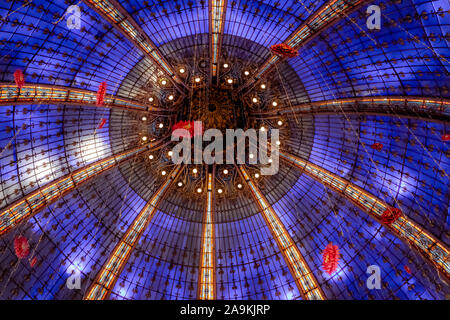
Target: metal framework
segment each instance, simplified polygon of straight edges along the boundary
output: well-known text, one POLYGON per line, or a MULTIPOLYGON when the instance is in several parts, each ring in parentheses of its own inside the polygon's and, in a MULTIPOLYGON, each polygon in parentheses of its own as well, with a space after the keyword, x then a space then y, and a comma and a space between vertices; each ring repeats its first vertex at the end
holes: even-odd
POLYGON ((227 4, 227 0, 209 0, 210 15, 209 16, 210 54, 211 59, 210 66, 210 84, 215 78, 217 83, 219 80, 220 62, 223 33, 225 21, 227 4))
POLYGON ((132 252, 139 241, 143 233, 148 226, 156 211, 160 202, 163 198, 172 184, 177 178, 182 170, 182 166, 176 166, 167 179, 144 207, 132 223, 123 237, 116 246, 108 260, 102 268, 85 296, 84 300, 104 300, 108 298, 117 280, 124 268, 132 252))
MULTIPOLYGON (((19 89, 14 84, 4 83, 0 83, 0 106, 37 104, 70 105, 80 105, 92 107, 99 107, 96 103, 96 92, 80 89, 68 87, 48 85, 38 84, 28 84, 19 89)), ((107 95, 105 98, 104 104, 100 107, 125 109, 130 111, 157 112, 166 113, 172 110, 142 104, 133 100, 107 95)))
POLYGON ((202 240, 199 276, 198 283, 198 299, 203 300, 212 300, 216 299, 215 263, 215 236, 214 219, 215 207, 214 203, 215 193, 215 168, 213 168, 212 173, 207 173, 207 190, 203 221, 202 240))
POLYGON ((79 169, 67 175, 49 183, 3 209, 0 211, 0 237, 21 223, 29 219, 45 208, 76 188, 97 176, 138 155, 150 150, 155 150, 161 148, 161 139, 159 141, 135 148, 106 158, 79 169))
POLYGON ((450 100, 446 99, 438 99, 431 97, 414 97, 392 96, 381 96, 377 97, 366 97, 348 98, 315 102, 301 104, 294 106, 287 106, 283 108, 273 109, 269 111, 251 112, 251 117, 257 119, 274 119, 280 116, 288 116, 293 114, 300 115, 304 114, 308 115, 313 114, 339 114, 343 112, 347 114, 383 115, 390 114, 397 116, 414 118, 421 117, 425 117, 428 121, 433 120, 437 121, 450 120, 450 100))
MULTIPOLYGON (((385 202, 352 183, 318 166, 293 155, 280 151, 280 158, 287 163, 300 169, 314 179, 345 197, 368 214, 377 221, 381 223, 380 218, 382 214, 389 206, 385 202)), ((438 269, 446 278, 450 280, 450 251, 444 244, 433 236, 428 232, 403 215, 389 226, 384 225, 394 234, 405 241, 412 246, 438 269)))
MULTIPOLYGON (((286 44, 296 49, 298 49, 317 36, 324 30, 340 20, 341 17, 345 17, 368 0, 330 0, 323 5, 293 32, 284 42, 286 44)), ((280 57, 273 55, 263 63, 251 79, 239 88, 239 92, 250 87, 256 83, 266 74, 279 63, 283 61, 280 57)))
POLYGON ((284 258, 299 290, 304 300, 324 300, 326 298, 312 272, 283 224, 265 197, 248 174, 243 165, 239 165, 238 170, 239 172, 249 188, 257 204, 260 209, 264 219, 284 258))
POLYGON ((183 94, 182 88, 188 89, 187 88, 180 78, 176 74, 173 68, 160 52, 156 45, 152 42, 148 36, 127 11, 122 6, 117 0, 84 0, 85 3, 97 12, 105 19, 109 22, 133 43, 165 73, 170 79, 176 88, 183 94))

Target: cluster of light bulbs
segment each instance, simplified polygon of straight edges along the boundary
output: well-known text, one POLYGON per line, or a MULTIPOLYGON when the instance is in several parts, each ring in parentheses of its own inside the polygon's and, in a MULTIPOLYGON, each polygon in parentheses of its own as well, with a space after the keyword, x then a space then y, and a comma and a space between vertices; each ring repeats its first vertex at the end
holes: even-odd
MULTIPOLYGON (((234 78, 228 78, 226 82, 230 85, 234 83, 234 78)), ((168 83, 166 79, 162 79, 160 83, 165 87, 168 83)), ((195 77, 194 80, 197 84, 201 82, 201 77, 195 77)), ((227 63, 223 63, 223 69, 227 69, 231 66, 227 63)), ((180 68, 179 71, 180 74, 184 74, 187 70, 184 68, 180 68)), ((264 90, 268 87, 264 82, 259 87, 264 90)), ((259 101, 258 97, 253 97, 252 100, 253 103, 258 103, 259 101)), ((173 95, 169 95, 167 100, 173 101, 175 97, 173 95)), ((243 184, 239 183, 236 185, 238 189, 243 189, 243 184)), ((203 193, 203 188, 202 187, 197 188, 197 193, 203 193)), ((274 107, 278 107, 278 102, 273 100, 272 105, 274 107)), ((244 70, 244 76, 249 76, 250 72, 248 70, 244 70)), ((219 194, 223 194, 223 190, 224 189, 220 188, 216 190, 219 194)), ((224 169, 222 173, 226 175, 229 173, 229 169, 224 169)), ((193 174, 197 174, 199 169, 195 168, 192 170, 193 174)), ((260 174, 255 172, 254 176, 256 179, 260 178, 260 174)), ((183 182, 180 181, 176 184, 180 187, 184 186, 183 182)), ((277 123, 279 126, 283 126, 283 121, 279 120, 277 123)), ((157 126, 161 129, 165 126, 162 122, 157 126)), ((164 177, 167 173, 164 169, 160 174, 164 177)), ((174 154, 170 150, 167 155, 170 157, 174 154)), ((154 98, 149 96, 149 102, 153 102, 154 98)), ((147 117, 143 116, 141 121, 147 121, 147 117)), ((147 141, 148 139, 145 135, 142 138, 143 141, 147 141)), ((149 155, 149 159, 152 160, 154 159, 154 155, 149 155)), ((267 129, 263 126, 259 130, 264 131, 267 129)), ((249 154, 250 159, 254 158, 254 154, 249 154)), ((282 142, 278 141, 275 143, 279 146, 282 142)), ((273 159, 269 159, 269 163, 271 163, 273 159)))
MULTIPOLYGON (((179 69, 179 73, 182 74, 186 73, 186 69, 184 67, 180 67, 179 69)), ((223 66, 223 68, 227 69, 231 66, 227 63, 224 63, 223 66)), ((249 75, 248 71, 245 71, 248 73, 245 75, 249 75)), ((167 84, 167 82, 163 84, 163 85, 167 84)), ((162 84, 162 81, 166 81, 164 80, 161 81, 162 84)))
MULTIPOLYGON (((184 183, 181 181, 180 180, 177 184, 177 186, 181 188, 182 187, 184 186, 184 183)), ((196 190, 199 194, 203 192, 203 188, 202 187, 198 187, 196 190)), ((218 194, 223 194, 224 190, 222 188, 218 188, 220 189, 217 189, 218 194)), ((244 186, 240 183, 239 183, 236 185, 238 189, 242 189, 243 187, 244 186)), ((168 173, 164 170, 160 172, 162 176, 166 176, 167 174, 168 173)), ((193 168, 192 171, 195 174, 199 173, 197 168, 193 168)), ((229 170, 228 169, 224 169, 223 172, 225 175, 229 174, 229 170)), ((255 176, 255 178, 259 178, 261 174, 257 173, 253 176, 255 176)), ((149 159, 154 159, 154 157, 153 155, 149 155, 149 159)), ((170 157, 172 155, 172 151, 170 151, 168 153, 170 157)))

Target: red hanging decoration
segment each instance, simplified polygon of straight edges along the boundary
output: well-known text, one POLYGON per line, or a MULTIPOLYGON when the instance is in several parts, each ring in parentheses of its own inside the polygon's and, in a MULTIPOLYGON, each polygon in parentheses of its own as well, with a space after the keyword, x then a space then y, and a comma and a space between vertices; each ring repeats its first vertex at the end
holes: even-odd
POLYGON ((106 96, 107 82, 102 82, 99 87, 98 89, 97 96, 97 106, 102 106, 104 102, 105 96, 106 96))
POLYGON ((391 207, 392 208, 387 208, 382 214, 380 219, 383 224, 391 225, 393 223, 401 216, 402 216, 402 212, 400 209, 391 207))
POLYGON ((106 123, 108 121, 104 118, 102 118, 100 123, 98 127, 98 129, 102 129, 106 123))
POLYGON ((371 148, 375 150, 380 151, 383 149, 383 144, 379 143, 375 143, 371 145, 371 148))
POLYGON ((273 54, 283 58, 293 58, 299 55, 298 50, 297 50, 286 44, 282 43, 280 44, 272 45, 270 48, 270 49, 273 54))
POLYGON ((193 136, 194 132, 194 126, 193 121, 179 121, 179 122, 172 126, 172 134, 177 137, 180 138, 190 138, 193 136), (189 131, 187 132, 178 132, 175 134, 174 132, 179 129, 183 129, 189 131))
POLYGON ((333 243, 329 243, 323 252, 323 259, 322 264, 323 270, 329 274, 330 275, 336 271, 338 266, 339 260, 339 247, 336 245, 331 244, 333 243))
POLYGON ((405 264, 404 269, 407 273, 411 275, 412 273, 410 268, 406 265, 405 264))
POLYGON ((191 138, 195 136, 202 135, 203 133, 203 126, 201 122, 187 121, 179 121, 179 122, 172 126, 172 135, 173 133, 175 137, 187 138, 191 138), (188 131, 188 133, 180 133, 174 134, 174 131, 178 129, 184 129, 188 131))
POLYGON ((34 257, 30 260, 30 265, 32 268, 36 265, 38 260, 36 256, 34 257))
POLYGON ((14 244, 15 252, 16 256, 20 259, 22 259, 28 256, 30 249, 30 247, 27 238, 23 236, 17 236, 14 240, 14 244))
POLYGON ((450 141, 450 134, 446 134, 442 135, 441 139, 445 142, 450 141))
POLYGON ((25 78, 22 71, 19 69, 15 71, 14 76, 15 82, 17 87, 20 89, 25 85, 25 78))

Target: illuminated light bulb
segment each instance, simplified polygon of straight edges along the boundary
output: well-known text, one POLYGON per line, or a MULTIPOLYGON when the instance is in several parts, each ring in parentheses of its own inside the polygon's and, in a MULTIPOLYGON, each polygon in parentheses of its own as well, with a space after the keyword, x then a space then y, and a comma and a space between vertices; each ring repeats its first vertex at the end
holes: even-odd
POLYGON ((226 81, 230 84, 234 83, 233 82, 233 79, 229 79, 226 81))
POLYGON ((164 126, 164 124, 162 123, 161 124, 160 122, 159 127, 161 130, 164 126))
POLYGON ((162 171, 161 173, 163 177, 164 176, 166 175, 166 171, 162 171))
POLYGON ((170 152, 169 150, 168 155, 170 158, 173 154, 173 152, 171 151, 170 152))
POLYGON ((258 101, 258 99, 256 97, 252 99, 253 103, 257 103, 258 101))
POLYGON ((151 96, 148 100, 150 101, 148 102, 153 102, 154 100, 153 96, 152 98, 151 96))
POLYGON ((265 127, 263 125, 260 129, 260 131, 264 132, 265 131, 265 127))
POLYGON ((171 95, 167 98, 171 101, 174 100, 174 96, 172 95, 171 95))
POLYGON ((179 71, 182 75, 183 74, 185 73, 185 69, 184 68, 180 68, 179 71))
POLYGON ((259 173, 256 173, 255 176, 256 180, 257 179, 260 177, 259 173))
POLYGON ((261 89, 266 89, 266 84, 261 84, 261 89))
POLYGON ((148 137, 147 136, 143 136, 142 139, 142 141, 147 141, 148 137))
POLYGON ((276 101, 273 101, 272 104, 275 108, 278 104, 276 101))
POLYGON ((249 154, 249 158, 252 159, 254 158, 254 155, 253 154, 249 154))
POLYGON ((199 83, 201 80, 201 78, 197 77, 196 79, 195 77, 195 82, 199 83))
POLYGON ((199 171, 195 168, 193 170, 194 175, 195 174, 199 171))
POLYGON ((247 76, 251 73, 249 71, 245 71, 244 74, 246 76, 247 76))
POLYGON ((143 116, 142 119, 142 121, 147 121, 147 117, 143 116))
POLYGON ((154 159, 154 156, 153 155, 149 155, 149 159, 152 160, 154 159))
POLYGON ((226 168, 223 172, 226 176, 229 172, 226 168))
POLYGON ((229 67, 229 64, 225 63, 223 66, 225 69, 229 67))
POLYGON ((280 141, 277 141, 276 144, 277 145, 279 146, 281 143, 280 141))
POLYGON ((197 191, 198 193, 202 193, 202 188, 198 188, 197 191))
POLYGON ((178 186, 181 187, 183 186, 183 183, 182 182, 178 182, 178 186))
POLYGON ((283 123, 280 119, 278 122, 279 127, 280 126, 284 125, 283 124, 283 123))
POLYGON ((167 83, 167 81, 166 80, 162 80, 161 83, 164 87, 167 83))
POLYGON ((271 163, 274 161, 271 159, 269 159, 268 162, 271 163))
POLYGON ((223 193, 223 190, 222 189, 218 189, 218 193, 221 194, 223 193))
POLYGON ((243 185, 242 187, 242 184, 239 184, 237 185, 238 189, 242 189, 243 185))

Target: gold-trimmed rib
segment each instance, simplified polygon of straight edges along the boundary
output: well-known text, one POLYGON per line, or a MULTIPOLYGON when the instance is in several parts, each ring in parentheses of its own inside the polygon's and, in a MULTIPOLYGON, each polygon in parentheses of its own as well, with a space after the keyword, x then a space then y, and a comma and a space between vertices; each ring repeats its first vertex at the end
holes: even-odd
POLYGON ((116 282, 127 262, 133 250, 147 227, 154 216, 160 202, 178 176, 182 169, 182 166, 176 166, 167 179, 160 187, 140 212, 131 224, 127 231, 114 249, 108 260, 101 269, 85 296, 84 300, 104 300, 108 298, 112 291, 116 282))
MULTIPOLYGON (((97 92, 75 88, 42 84, 26 84, 19 90, 16 85, 8 83, 0 83, 0 106, 31 104, 78 105, 93 107, 98 107, 96 103, 96 98, 97 92)), ((160 112, 173 111, 167 109, 159 108, 152 105, 146 105, 133 100, 107 95, 104 100, 104 104, 99 107, 125 109, 133 111, 152 112, 150 111, 160 112)))
POLYGON ((206 205, 204 210, 201 246, 200 269, 198 283, 198 300, 212 300, 216 299, 215 265, 215 242, 214 209, 215 185, 214 181, 215 173, 213 168, 213 172, 207 174, 207 182, 206 205))
POLYGON ((26 221, 45 208, 76 188, 104 172, 109 170, 115 167, 119 164, 147 151, 151 148, 160 145, 161 141, 142 146, 117 154, 95 162, 47 184, 44 186, 32 192, 21 199, 8 206, 0 211, 0 236, 4 235, 22 222, 26 221))
POLYGON ((215 77, 219 78, 220 64, 221 50, 224 27, 226 15, 227 0, 209 0, 209 18, 210 50, 210 55, 211 59, 210 72, 211 77, 215 77))
POLYGON ((238 168, 240 173, 252 194, 270 231, 278 246, 302 296, 306 300, 325 300, 326 298, 317 281, 293 240, 272 207, 248 174, 244 167, 241 164, 238 168))
POLYGON ((123 7, 117 0, 85 0, 83 1, 97 12, 117 29, 133 43, 165 73, 170 79, 177 89, 186 88, 186 87, 182 81, 176 74, 174 70, 167 60, 163 56, 157 47, 145 32, 127 11, 123 7))
MULTIPOLYGON (((298 49, 317 36, 324 30, 352 12, 368 1, 369 0, 329 0, 324 4, 293 32, 283 43, 287 44, 295 49, 298 49)), ((283 60, 275 55, 273 55, 260 65, 261 66, 252 77, 252 78, 239 88, 239 92, 252 86, 273 68, 283 60)))
MULTIPOLYGON (((317 181, 342 195, 364 211, 377 221, 379 221, 382 214, 389 207, 385 202, 356 185, 323 168, 310 162, 293 155, 280 151, 279 154, 281 159, 290 164, 298 168, 317 181)), ((446 278, 450 280, 450 252, 446 245, 407 217, 403 214, 399 219, 389 226, 385 226, 395 235, 412 245, 422 255, 436 267, 446 278)))

